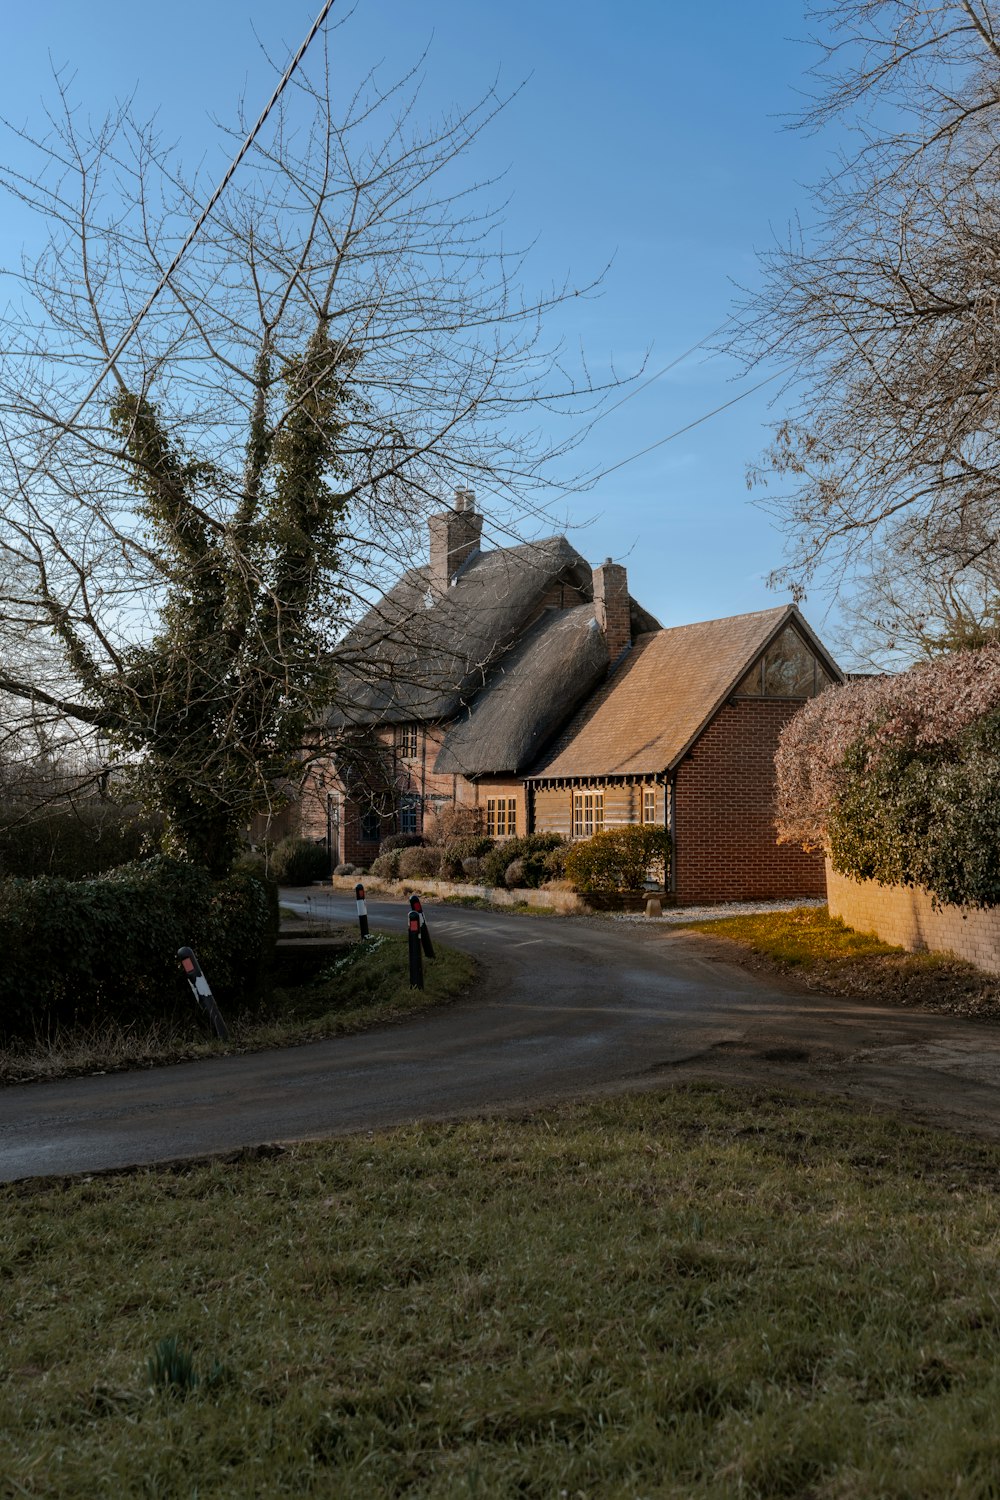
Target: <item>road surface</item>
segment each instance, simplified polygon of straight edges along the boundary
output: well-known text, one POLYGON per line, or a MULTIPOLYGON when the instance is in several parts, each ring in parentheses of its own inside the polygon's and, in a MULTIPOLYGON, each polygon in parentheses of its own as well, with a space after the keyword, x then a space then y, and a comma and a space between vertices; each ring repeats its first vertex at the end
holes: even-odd
MULTIPOLYGON (((661 1086, 698 1077, 805 1086, 950 1127, 1000 1137, 1000 1027, 821 996, 739 967, 717 956, 719 946, 670 927, 482 912, 426 905, 434 937, 472 953, 483 964, 482 982, 469 998, 383 1029, 319 1043, 135 1072, 0 1089, 0 1179, 85 1172, 213 1153, 268 1142, 321 1137, 421 1120, 533 1107, 594 1091, 661 1086)), ((354 900, 326 895, 291 899, 316 915, 354 921, 354 900)), ((369 902, 372 925, 405 930, 404 906, 369 902)))

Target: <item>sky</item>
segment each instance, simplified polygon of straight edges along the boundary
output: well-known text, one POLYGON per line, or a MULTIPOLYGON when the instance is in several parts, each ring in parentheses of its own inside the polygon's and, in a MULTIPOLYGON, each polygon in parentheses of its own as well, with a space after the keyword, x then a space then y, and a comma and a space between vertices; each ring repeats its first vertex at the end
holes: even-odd
MULTIPOLYGON (((475 99, 499 77, 501 87, 524 87, 478 144, 468 169, 479 178, 502 172, 509 241, 533 245, 524 280, 535 288, 569 277, 582 283, 609 266, 597 300, 575 300, 555 331, 585 348, 592 371, 657 370, 717 328, 730 314, 737 286, 756 283, 757 257, 809 203, 807 185, 823 174, 831 142, 786 129, 800 99, 810 59, 802 0, 720 0, 708 7, 672 0, 621 0, 613 7, 588 0, 358 0, 348 23, 335 34, 346 76, 378 63, 388 78, 427 52, 422 100, 428 114, 475 99)), ((751 395, 642 457, 632 456, 733 399, 769 372, 742 375, 732 360, 697 353, 626 402, 591 434, 566 470, 610 471, 589 490, 561 502, 553 521, 594 564, 610 556, 628 567, 631 591, 665 626, 771 607, 789 597, 767 589, 767 574, 782 561, 784 537, 747 491, 746 470, 761 454, 782 406, 768 406, 775 386, 751 395)), ((177 0, 165 6, 138 6, 134 0, 46 0, 45 5, 15 6, 7 0, 2 114, 15 125, 39 126, 53 97, 52 66, 69 67, 73 94, 87 113, 100 116, 116 98, 132 95, 140 117, 156 112, 165 135, 176 139, 185 160, 225 168, 211 120, 231 120, 241 95, 252 117, 264 103, 282 66, 319 10, 319 0, 177 0)), ((0 264, 12 264, 37 231, 14 200, 0 206, 0 264)), ((837 628, 836 608, 816 594, 803 609, 821 635, 837 628)), ((18 148, 9 135, 1 148, 7 161, 18 148)))

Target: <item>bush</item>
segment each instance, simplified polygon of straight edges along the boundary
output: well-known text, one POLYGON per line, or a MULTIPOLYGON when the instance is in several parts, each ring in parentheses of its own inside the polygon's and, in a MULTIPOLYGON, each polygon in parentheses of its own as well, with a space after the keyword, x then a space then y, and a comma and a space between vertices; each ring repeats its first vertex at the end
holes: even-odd
POLYGON ((546 874, 545 859, 554 850, 565 843, 560 835, 551 833, 536 833, 506 840, 498 845, 486 855, 483 861, 483 876, 485 883, 491 886, 504 886, 507 867, 515 860, 523 861, 524 884, 532 889, 543 883, 546 874))
POLYGON ((483 878, 483 859, 475 857, 472 857, 461 860, 462 868, 464 877, 471 882, 481 882, 483 878))
POLYGON ((256 998, 274 930, 271 901, 264 883, 242 870, 217 883, 199 868, 160 856, 122 867, 90 881, 71 882, 55 877, 0 881, 0 949, 5 957, 0 973, 0 1032, 9 1037, 50 1030, 52 1026, 152 1019, 193 1003, 175 960, 178 947, 194 947, 222 1009, 256 998))
POLYGON ((446 857, 460 862, 468 858, 482 858, 493 850, 496 846, 496 840, 485 835, 468 835, 452 839, 445 847, 446 857))
POLYGON ((334 874, 338 876, 348 876, 358 873, 358 867, 351 863, 341 863, 335 867, 334 874))
POLYGON ((395 880, 399 878, 399 870, 401 855, 401 851, 397 849, 378 854, 371 866, 371 874, 379 878, 389 880, 395 880))
POLYGON ((406 879, 422 876, 427 877, 436 877, 440 871, 442 860, 442 850, 434 848, 412 847, 401 850, 399 858, 399 878, 406 879))
POLYGON ((669 859, 669 836, 663 827, 633 824, 604 830, 586 841, 575 844, 570 848, 565 861, 566 876, 581 893, 600 892, 604 893, 641 891, 648 877, 664 881, 669 859))
POLYGON ((461 861, 450 856, 448 849, 442 851, 442 856, 439 873, 439 878, 455 881, 461 881, 464 877, 464 869, 461 861))
POLYGON ((543 882, 547 884, 551 882, 564 879, 566 871, 566 863, 569 852, 569 846, 565 843, 550 851, 544 858, 543 865, 545 874, 543 882))
POLYGON ((482 838, 484 826, 483 809, 479 807, 468 807, 451 804, 446 806, 425 821, 425 832, 431 845, 448 846, 457 840, 482 838))
POLYGON ((388 836, 380 842, 379 851, 380 855, 409 848, 423 847, 427 841, 420 835, 407 833, 397 833, 388 836))
POLYGON ((524 888, 526 881, 526 861, 522 858, 515 858, 507 867, 504 873, 504 883, 509 889, 524 888))
POLYGON ((159 845, 163 821, 140 816, 134 808, 98 801, 40 807, 21 799, 0 804, 0 874, 29 879, 49 875, 71 880, 87 879, 105 871, 154 853, 159 845))
POLYGON ((277 842, 270 854, 269 865, 272 877, 279 885, 294 886, 307 885, 327 878, 329 871, 329 855, 325 844, 294 836, 289 836, 277 842))

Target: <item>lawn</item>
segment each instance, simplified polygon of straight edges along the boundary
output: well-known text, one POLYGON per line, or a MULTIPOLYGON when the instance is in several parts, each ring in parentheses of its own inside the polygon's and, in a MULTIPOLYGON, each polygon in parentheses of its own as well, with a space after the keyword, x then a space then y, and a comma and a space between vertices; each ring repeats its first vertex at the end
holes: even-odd
POLYGON ((807 1497, 811 1499, 995 1497, 1000 1487, 998 1231, 1000 1227, 1000 1152, 989 1146, 779 1094, 696 1087, 564 1107, 522 1119, 428 1126, 191 1167, 4 1188, 0 1254, 6 1344, 0 1382, 0 1494, 56 1497, 293 1496, 436 1497, 807 1497))
POLYGON ((424 990, 410 990, 406 937, 380 934, 362 943, 347 931, 339 952, 313 956, 281 953, 273 984, 265 998, 241 1014, 224 1007, 231 1040, 225 1044, 212 1038, 202 1015, 192 1002, 189 1011, 158 1023, 69 1029, 0 1048, 0 1084, 96 1072, 120 1070, 295 1044, 340 1035, 404 1019, 418 1009, 451 1001, 469 990, 476 974, 475 962, 465 954, 437 944, 435 958, 424 963, 424 990))
POLYGON ((872 934, 858 933, 830 915, 825 907, 805 907, 792 910, 676 924, 731 943, 736 953, 751 955, 766 967, 792 974, 813 987, 835 994, 866 996, 884 1003, 921 1006, 946 1013, 1000 1020, 1000 980, 951 955, 929 952, 912 953, 885 943, 872 934))

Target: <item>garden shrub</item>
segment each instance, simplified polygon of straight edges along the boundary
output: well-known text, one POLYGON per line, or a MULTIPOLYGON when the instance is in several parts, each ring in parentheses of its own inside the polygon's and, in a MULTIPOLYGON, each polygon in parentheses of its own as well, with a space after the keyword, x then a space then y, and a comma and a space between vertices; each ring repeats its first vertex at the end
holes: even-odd
POLYGON ((325 844, 294 836, 289 836, 277 842, 270 854, 269 863, 272 876, 279 885, 292 886, 308 885, 328 878, 330 867, 329 854, 325 844))
POLYGON ((664 828, 651 825, 630 824, 604 830, 588 840, 574 844, 569 850, 565 862, 566 876, 580 893, 640 892, 647 879, 651 878, 663 883, 669 863, 669 836, 664 828))
POLYGON ((496 841, 489 836, 472 834, 452 839, 445 846, 446 857, 460 862, 468 858, 482 858, 493 850, 496 846, 496 841))
POLYGON ((378 855, 372 863, 371 868, 371 874, 381 879, 394 880, 398 879, 401 855, 402 851, 395 849, 378 855))
POLYGON ((507 867, 504 873, 504 883, 510 889, 524 888, 527 876, 526 863, 523 858, 515 858, 507 867))
POLYGON ((504 886, 508 866, 515 860, 523 861, 524 884, 531 889, 542 884, 546 876, 545 857, 565 842, 560 835, 552 833, 538 833, 509 839, 500 843, 483 858, 483 878, 485 883, 491 886, 504 886))
POLYGON ((472 882, 481 882, 483 879, 483 859, 476 857, 471 857, 461 860, 462 868, 465 879, 472 882))
POLYGON ((84 879, 156 851, 162 832, 162 820, 141 816, 136 808, 97 800, 40 807, 22 798, 0 803, 0 874, 29 879, 50 875, 72 880, 84 879))
POLYGON ((358 873, 358 868, 354 863, 340 863, 335 867, 334 874, 338 876, 349 876, 358 873))
POLYGON ((442 859, 442 852, 439 848, 412 847, 401 850, 399 860, 399 878, 406 879, 417 877, 437 877, 440 871, 442 859))
POLYGON ((408 833, 395 833, 388 836, 381 841, 379 848, 380 855, 408 848, 423 847, 427 842, 421 835, 408 833))
POLYGON ((776 760, 778 779, 778 827, 780 840, 827 850, 836 870, 853 878, 926 889, 938 901, 977 907, 1000 905, 1000 647, 993 643, 976 652, 958 653, 893 676, 850 683, 823 693, 797 713, 783 731, 776 760))
POLYGON ((457 840, 482 838, 484 830, 484 817, 482 807, 470 807, 451 804, 428 816, 424 826, 428 841, 434 845, 447 846, 457 840))
POLYGON ((160 856, 124 866, 89 881, 72 882, 56 877, 0 880, 0 943, 5 959, 0 971, 0 1033, 9 1037, 49 1031, 53 1026, 149 1020, 193 1003, 176 961, 177 948, 190 945, 196 951, 213 990, 223 1007, 256 998, 274 930, 267 887, 255 876, 238 870, 219 883, 199 868, 160 856))

